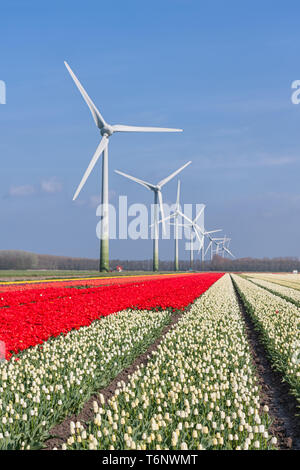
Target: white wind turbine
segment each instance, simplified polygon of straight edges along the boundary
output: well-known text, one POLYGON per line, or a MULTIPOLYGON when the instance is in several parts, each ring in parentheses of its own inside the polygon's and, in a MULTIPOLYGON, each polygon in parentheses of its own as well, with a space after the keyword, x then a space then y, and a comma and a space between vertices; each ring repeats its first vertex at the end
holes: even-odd
MULTIPOLYGON (((160 221, 160 223, 169 220, 173 218, 175 219, 175 254, 177 251, 177 258, 178 256, 178 226, 189 227, 190 231, 190 268, 193 268, 194 259, 194 255, 193 234, 195 234, 198 240, 199 244, 199 252, 203 246, 205 236, 210 236, 210 234, 221 231, 222 229, 211 231, 207 231, 203 230, 197 223, 197 222, 205 208, 204 204, 196 216, 193 220, 186 216, 180 209, 179 202, 176 206, 175 211, 163 220, 160 221), (189 223, 186 224, 178 224, 178 218, 181 217, 189 223), (202 239, 200 236, 198 232, 200 232, 202 239)), ((177 195, 177 201, 179 201, 179 197, 177 195)), ((178 186, 179 190, 180 192, 180 186, 178 186)))
POLYGON ((211 239, 211 243, 208 247, 207 252, 210 247, 211 249, 211 261, 213 257, 213 244, 217 245, 216 246, 216 248, 215 252, 218 256, 220 249, 222 257, 224 257, 225 253, 225 252, 234 258, 235 257, 228 248, 225 244, 227 243, 225 242, 230 242, 231 239, 226 237, 220 238, 215 238, 211 239))
MULTIPOLYGON (((198 252, 199 253, 202 249, 202 253, 204 253, 204 247, 205 239, 206 235, 210 240, 211 238, 210 234, 222 231, 222 229, 218 229, 209 231, 207 231, 199 227, 199 225, 195 224, 195 220, 197 220, 205 209, 205 204, 202 209, 201 209, 196 217, 193 221, 189 219, 184 215, 183 215, 186 220, 190 223, 184 225, 189 226, 191 230, 191 234, 190 255, 190 267, 192 270, 193 266, 193 253, 194 249, 193 245, 192 230, 197 236, 197 230, 199 230, 202 236, 199 247, 198 252)), ((202 261, 204 261, 204 256, 202 256, 202 261)))
POLYGON ((231 238, 226 237, 226 235, 225 234, 222 244, 222 254, 223 258, 225 257, 225 253, 228 254, 234 258, 234 255, 230 252, 229 247, 229 243, 230 245, 231 238))
MULTIPOLYGON (((158 235, 159 237, 158 229, 158 204, 163 219, 164 219, 164 214, 162 196, 161 190, 163 186, 167 183, 191 163, 191 160, 174 172, 167 177, 160 181, 156 184, 152 184, 148 182, 132 176, 118 170, 115 170, 116 173, 121 175, 141 185, 154 192, 154 229, 153 252, 153 271, 158 271, 159 267, 158 244, 158 235)), ((163 220, 163 230, 165 231, 165 224, 163 220)))
POLYGON ((68 64, 64 62, 66 67, 79 90, 90 110, 96 125, 100 131, 102 138, 75 193, 73 199, 74 201, 80 192, 101 154, 103 153, 102 168, 102 197, 103 217, 101 227, 101 242, 100 265, 100 271, 109 271, 109 225, 108 202, 108 148, 109 138, 116 132, 181 132, 182 129, 165 128, 155 127, 142 127, 122 125, 121 124, 111 125, 107 123, 77 78, 68 64))
POLYGON ((214 252, 217 256, 218 255, 221 248, 223 242, 223 238, 212 238, 211 241, 211 259, 212 261, 213 257, 214 252), (213 246, 215 245, 215 251, 213 247, 213 246))
POLYGON ((184 219, 189 223, 185 224, 182 224, 182 226, 186 226, 190 228, 190 269, 193 269, 194 261, 194 239, 193 241, 194 235, 192 234, 195 234, 197 239, 198 239, 199 245, 199 251, 200 251, 203 244, 204 238, 204 233, 203 231, 197 223, 198 218, 199 219, 205 208, 204 204, 196 216, 193 220, 188 217, 184 214, 183 213, 181 214, 184 219), (201 234, 202 238, 200 236, 198 232, 198 229, 201 234))
POLYGON ((225 242, 225 246, 229 251, 229 246, 231 242, 231 238, 227 238, 225 242))
MULTIPOLYGON (((202 266, 204 266, 205 258, 205 257, 207 253, 214 243, 213 240, 217 240, 218 239, 213 239, 210 235, 210 234, 222 231, 222 229, 215 230, 209 231, 205 231, 204 227, 203 229, 205 234, 209 240, 209 243, 206 249, 205 248, 205 237, 203 237, 203 243, 201 249, 201 258, 202 266)), ((221 240, 220 238, 219 240, 221 240)))
POLYGON ((207 253, 210 249, 210 261, 214 260, 213 259, 213 253, 218 254, 219 250, 220 242, 217 242, 217 240, 221 240, 216 238, 211 238, 209 243, 205 251, 205 255, 204 255, 205 257, 207 253), (215 252, 213 246, 216 245, 216 247, 215 252))
MULTIPOLYGON (((203 241, 201 249, 201 262, 202 266, 204 266, 205 256, 205 238, 203 235, 203 241)), ((203 230, 205 234, 208 238, 211 238, 210 235, 212 233, 218 232, 223 230, 221 229, 220 229, 212 231, 205 231, 204 227, 204 223, 203 225, 203 230)))
POLYGON ((179 270, 178 249, 178 219, 182 217, 180 214, 180 180, 178 180, 177 191, 177 196, 176 200, 175 209, 173 213, 163 219, 161 219, 158 223, 164 223, 169 220, 174 219, 175 221, 174 225, 175 225, 174 235, 175 241, 174 266, 174 270, 177 271, 179 270))
POLYGON ((205 251, 204 257, 207 253, 210 249, 210 261, 212 261, 213 257, 213 249, 214 239, 210 239, 210 241, 205 251))

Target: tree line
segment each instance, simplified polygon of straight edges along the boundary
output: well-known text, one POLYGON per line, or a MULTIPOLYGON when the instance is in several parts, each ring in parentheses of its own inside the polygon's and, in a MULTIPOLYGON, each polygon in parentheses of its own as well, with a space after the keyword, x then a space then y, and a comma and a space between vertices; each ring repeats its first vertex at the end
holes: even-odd
MULTIPOLYGON (((99 259, 80 258, 37 254, 29 252, 16 250, 0 250, 0 269, 3 270, 13 269, 18 270, 34 269, 39 270, 43 269, 52 270, 98 270, 99 266, 99 259)), ((206 261, 203 263, 199 260, 194 260, 193 270, 198 271, 231 271, 292 272, 294 269, 300 271, 300 260, 295 257, 262 258, 260 259, 250 258, 228 259, 215 255, 212 261, 206 261)), ((124 270, 152 271, 152 259, 142 260, 124 260, 116 259, 110 261, 111 269, 115 270, 117 266, 122 266, 124 270)), ((165 271, 173 271, 174 265, 173 261, 162 261, 160 263, 160 270, 165 271)), ((181 260, 178 268, 182 271, 187 271, 191 268, 189 260, 181 260)))
POLYGON ((0 250, 0 270, 6 270, 10 269, 17 270, 22 270, 26 269, 37 270, 45 269, 50 270, 97 270, 99 266, 99 261, 94 259, 78 258, 60 256, 37 254, 24 251, 14 250, 0 250))

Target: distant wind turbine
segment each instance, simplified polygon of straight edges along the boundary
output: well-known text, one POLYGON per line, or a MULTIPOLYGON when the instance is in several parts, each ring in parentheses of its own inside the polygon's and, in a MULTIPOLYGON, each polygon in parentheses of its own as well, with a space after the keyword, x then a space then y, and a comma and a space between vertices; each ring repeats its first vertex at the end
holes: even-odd
POLYGON ((103 152, 102 171, 102 197, 103 217, 101 227, 102 232, 101 237, 100 264, 100 271, 109 271, 109 224, 108 201, 108 148, 109 138, 116 132, 181 132, 182 129, 165 128, 155 127, 142 127, 122 125, 121 124, 111 125, 107 123, 81 84, 68 64, 64 62, 66 67, 90 110, 96 125, 100 131, 102 138, 75 193, 73 199, 74 201, 76 199, 100 156, 103 152))
POLYGON ((175 241, 174 265, 174 270, 177 271, 179 270, 178 249, 178 221, 179 217, 181 220, 180 209, 180 180, 178 180, 177 191, 177 196, 176 200, 175 209, 173 213, 163 219, 161 219, 158 223, 164 223, 169 220, 174 219, 175 221, 174 225, 175 225, 174 235, 175 241))
MULTIPOLYGON (((132 176, 118 170, 115 170, 116 173, 121 175, 141 185, 154 192, 154 229, 153 252, 153 271, 158 271, 159 267, 158 244, 158 203, 162 218, 164 220, 164 211, 163 206, 162 195, 161 190, 163 186, 171 180, 179 173, 191 163, 191 160, 184 165, 174 172, 156 184, 153 184, 148 182, 132 176)), ((165 224, 163 220, 163 231, 165 231, 165 224)))
MULTIPOLYGON (((201 249, 201 260, 202 266, 204 266, 205 258, 205 256, 209 248, 206 250, 205 249, 205 237, 203 237, 203 243, 201 249)), ((210 234, 222 231, 222 229, 213 230, 209 231, 205 231, 205 230, 203 225, 203 229, 204 233, 209 240, 209 245, 210 247, 213 239, 210 235, 210 234)))
POLYGON ((222 255, 223 258, 225 253, 225 252, 231 256, 231 257, 235 258, 235 257, 228 248, 228 247, 225 246, 225 243, 230 241, 231 239, 226 237, 220 238, 213 238, 211 239, 211 243, 207 248, 207 252, 210 247, 211 249, 211 259, 212 261, 213 251, 213 244, 217 245, 216 246, 216 250, 215 252, 218 256, 220 248, 222 255))
POLYGON ((235 257, 231 252, 229 249, 229 245, 231 240, 231 238, 226 237, 226 234, 223 240, 222 253, 223 257, 225 257, 225 253, 229 255, 234 258, 235 257), (227 247, 226 245, 227 243, 227 247))
POLYGON ((197 223, 197 221, 202 213, 204 212, 206 206, 204 204, 203 206, 193 220, 186 216, 185 214, 181 213, 182 217, 189 223, 187 224, 183 224, 183 226, 187 226, 189 227, 191 232, 190 245, 190 266, 191 270, 193 268, 194 260, 193 253, 194 249, 193 244, 193 238, 192 233, 194 232, 200 244, 199 246, 198 253, 199 253, 201 249, 203 249, 205 237, 206 235, 210 240, 211 238, 210 234, 222 231, 222 229, 218 229, 210 231, 206 231, 200 227, 197 223), (199 231, 202 236, 202 238, 200 238, 198 231, 199 231))

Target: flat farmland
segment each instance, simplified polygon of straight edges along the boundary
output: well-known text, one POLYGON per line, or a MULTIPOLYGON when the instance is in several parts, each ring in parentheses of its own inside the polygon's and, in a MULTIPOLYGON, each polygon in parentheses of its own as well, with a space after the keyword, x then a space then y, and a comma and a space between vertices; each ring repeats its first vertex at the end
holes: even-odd
POLYGON ((173 449, 246 450, 299 448, 300 342, 298 290, 271 282, 269 275, 209 273, 184 273, 95 278, 64 279, 0 284, 0 342, 2 359, 0 363, 1 406, 0 411, 0 449, 129 450, 173 449))

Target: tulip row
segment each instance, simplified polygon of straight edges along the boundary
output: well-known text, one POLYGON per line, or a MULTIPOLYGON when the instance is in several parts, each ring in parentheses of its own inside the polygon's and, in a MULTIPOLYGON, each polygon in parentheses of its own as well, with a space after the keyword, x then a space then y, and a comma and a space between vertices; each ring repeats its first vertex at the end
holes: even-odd
MULTIPOLYGON (((174 276, 174 274, 159 274, 155 275, 141 275, 135 276, 131 275, 125 276, 106 277, 94 278, 58 280, 45 281, 39 280, 21 283, 0 283, 0 307, 16 305, 18 300, 19 303, 28 303, 31 301, 37 301, 40 294, 46 295, 47 291, 52 289, 75 288, 100 287, 103 286, 119 285, 130 283, 141 282, 165 278, 174 276), (36 293, 35 291, 40 291, 36 293)), ((176 277, 181 276, 186 276, 186 274, 176 274, 176 277)))
POLYGON ((281 297, 286 300, 293 303, 298 306, 300 306, 300 291, 292 288, 276 284, 272 282, 258 279, 251 279, 252 282, 257 285, 264 288, 270 292, 281 297))
POLYGON ((291 303, 259 286, 254 284, 236 275, 232 276, 241 295, 248 312, 259 329, 261 333, 264 344, 268 352, 274 367, 281 372, 285 380, 289 383, 294 394, 300 401, 300 309, 291 303))
POLYGON ((14 307, 20 305, 26 305, 32 303, 43 302, 60 298, 78 295, 83 295, 92 291, 92 289, 100 287, 105 288, 112 286, 118 288, 125 284, 129 284, 131 285, 148 281, 167 279, 166 276, 158 275, 160 276, 146 276, 106 279, 86 280, 82 281, 78 280, 68 281, 60 281, 56 283, 48 283, 44 284, 40 283, 34 284, 25 284, 21 286, 17 285, 11 285, 9 290, 3 292, 3 286, 0 287, 0 308, 5 307, 14 307))
POLYGON ((37 300, 32 303, 5 308, 0 308, 0 340, 6 344, 6 359, 10 358, 12 354, 39 344, 48 339, 81 327, 90 325, 92 321, 119 311, 131 308, 151 310, 157 308, 182 310, 204 292, 217 280, 224 274, 200 274, 168 277, 120 285, 104 286, 100 288, 76 289, 50 289, 42 294, 42 297, 36 297, 37 292, 32 293, 30 299, 41 299, 46 298, 46 300, 37 300))
POLYGON ((37 289, 59 288, 70 287, 95 287, 104 285, 104 286, 117 284, 119 285, 124 283, 160 279, 165 277, 182 276, 186 276, 186 273, 167 273, 165 274, 157 274, 135 275, 127 274, 129 275, 119 275, 111 277, 105 277, 101 276, 97 278, 93 277, 66 279, 58 279, 42 280, 40 279, 32 281, 25 281, 0 282, 0 293, 11 292, 22 292, 37 289))
POLYGON ((256 279, 268 281, 273 283, 287 287, 298 289, 300 289, 300 279, 299 275, 292 274, 288 274, 260 273, 247 273, 247 274, 243 276, 252 279, 256 279))
POLYGON ((49 435, 49 430, 66 416, 78 411, 81 405, 98 389, 108 384, 119 372, 132 363, 133 359, 146 349, 160 333, 162 327, 170 321, 170 312, 125 311, 93 322, 90 326, 71 331, 66 335, 51 339, 41 346, 36 346, 21 353, 17 361, 0 361, 0 449, 37 448, 49 435))
POLYGON ((230 277, 227 273, 195 302, 188 313, 184 315, 175 328, 168 333, 145 367, 141 366, 130 378, 129 383, 120 382, 114 396, 106 404, 102 394, 94 405, 94 420, 85 427, 81 422, 71 422, 70 436, 61 449, 127 449, 139 449, 143 450, 156 449, 268 449, 276 446, 276 438, 271 436, 269 430, 270 420, 267 407, 260 407, 259 391, 245 334, 244 325, 230 277))

